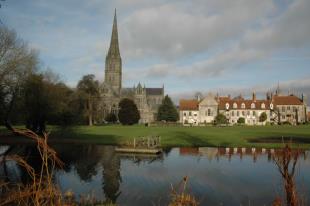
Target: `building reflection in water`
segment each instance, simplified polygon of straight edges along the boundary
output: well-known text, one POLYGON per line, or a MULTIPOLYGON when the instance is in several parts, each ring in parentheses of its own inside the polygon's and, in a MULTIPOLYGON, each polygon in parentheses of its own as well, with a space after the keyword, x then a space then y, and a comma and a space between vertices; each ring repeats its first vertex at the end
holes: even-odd
MULTIPOLYGON (((210 161, 214 159, 216 159, 218 162, 220 157, 226 158, 230 161, 233 156, 238 156, 242 160, 244 156, 252 156, 254 163, 258 160, 259 156, 266 155, 267 155, 268 161, 272 161, 276 155, 277 156, 282 155, 283 149, 277 149, 255 148, 239 148, 235 147, 233 148, 217 147, 219 148, 213 147, 195 147, 197 148, 189 147, 183 147, 179 149, 179 153, 181 156, 188 155, 199 156, 203 156, 207 157, 210 161)), ((301 155, 306 161, 307 157, 307 154, 305 150, 296 150, 292 149, 292 154, 298 153, 300 157, 301 155)))
POLYGON ((107 146, 102 149, 102 159, 101 161, 103 169, 102 184, 103 191, 105 195, 106 199, 106 202, 110 202, 115 203, 118 197, 121 193, 120 188, 121 179, 120 170, 120 158, 115 151, 115 147, 113 146, 107 146))

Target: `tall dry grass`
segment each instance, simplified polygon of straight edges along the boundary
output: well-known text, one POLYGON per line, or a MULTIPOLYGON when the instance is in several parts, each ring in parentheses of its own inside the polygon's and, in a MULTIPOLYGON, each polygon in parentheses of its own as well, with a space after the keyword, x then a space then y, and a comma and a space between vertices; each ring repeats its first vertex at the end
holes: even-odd
POLYGON ((53 179, 54 171, 55 167, 62 167, 63 163, 57 156, 56 151, 50 147, 47 143, 48 139, 48 135, 45 133, 41 136, 29 130, 16 129, 12 128, 12 130, 15 134, 27 137, 33 139, 36 143, 38 152, 39 152, 42 163, 39 172, 36 172, 34 168, 28 164, 26 160, 22 157, 17 155, 5 155, 1 160, 0 164, 5 164, 9 161, 13 161, 20 166, 25 169, 31 179, 31 183, 26 185, 19 184, 13 185, 7 182, 0 183, 0 190, 4 193, 0 198, 0 206, 7 205, 21 205, 19 206, 28 205, 40 206, 51 205, 62 205, 62 196, 59 188, 54 184, 53 179))
POLYGON ((198 201, 194 196, 190 194, 186 191, 187 189, 188 178, 186 175, 176 188, 172 184, 171 187, 171 200, 169 204, 169 206, 197 206, 199 205, 198 201))

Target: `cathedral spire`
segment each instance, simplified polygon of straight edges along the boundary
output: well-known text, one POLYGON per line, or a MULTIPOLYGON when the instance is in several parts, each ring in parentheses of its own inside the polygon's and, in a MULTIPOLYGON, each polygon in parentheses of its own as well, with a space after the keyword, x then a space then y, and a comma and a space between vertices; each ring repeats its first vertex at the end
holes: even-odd
POLYGON ((112 32, 110 46, 108 53, 108 56, 120 57, 119 45, 118 38, 117 21, 116 8, 115 10, 113 23, 112 32))

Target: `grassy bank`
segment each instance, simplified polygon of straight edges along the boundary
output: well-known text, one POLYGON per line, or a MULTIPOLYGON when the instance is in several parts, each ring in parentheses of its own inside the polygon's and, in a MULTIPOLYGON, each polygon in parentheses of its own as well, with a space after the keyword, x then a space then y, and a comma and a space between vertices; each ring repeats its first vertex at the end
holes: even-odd
MULTIPOLYGON (((244 126, 222 127, 146 127, 138 125, 134 126, 108 125, 110 126, 94 126, 90 127, 86 126, 76 126, 64 129, 56 127, 48 127, 51 132, 50 137, 51 142, 80 142, 102 144, 121 144, 121 143, 132 139, 135 137, 157 135, 161 137, 163 147, 180 146, 241 146, 248 147, 252 146, 263 147, 282 147, 282 139, 288 141, 292 139, 295 144, 292 146, 300 146, 304 148, 310 148, 310 125, 296 126, 244 126)), ((4 133, 4 128, 0 129, 0 134, 4 133)))

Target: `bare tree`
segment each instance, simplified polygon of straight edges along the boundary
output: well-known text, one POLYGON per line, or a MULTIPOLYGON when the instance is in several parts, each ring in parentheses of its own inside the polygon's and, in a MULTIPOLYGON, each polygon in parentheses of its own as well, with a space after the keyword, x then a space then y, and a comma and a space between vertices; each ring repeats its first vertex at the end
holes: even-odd
POLYGON ((37 55, 35 51, 29 48, 25 42, 18 38, 15 32, 11 30, 4 26, 0 26, 0 109, 5 112, 1 115, 3 115, 5 123, 9 121, 9 115, 12 110, 16 96, 20 92, 21 86, 29 74, 33 73, 37 69, 38 61, 37 55))

